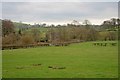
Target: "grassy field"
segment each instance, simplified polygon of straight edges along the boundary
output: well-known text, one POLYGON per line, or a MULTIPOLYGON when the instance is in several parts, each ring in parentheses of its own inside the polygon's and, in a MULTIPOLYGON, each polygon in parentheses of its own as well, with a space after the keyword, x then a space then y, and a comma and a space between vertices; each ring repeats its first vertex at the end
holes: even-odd
MULTIPOLYGON (((33 48, 21 49, 7 50, 3 50, 3 78, 44 78, 114 78, 118 77, 118 51, 117 46, 113 46, 109 45, 105 47, 106 46, 94 46, 92 43, 94 42, 84 42, 86 43, 73 44, 63 47, 53 47, 55 46, 49 47, 41 47, 33 48), (65 69, 54 69, 48 68, 48 66, 52 66, 65 67, 65 69), (35 64, 40 64, 42 65, 35 66, 35 64)), ((108 43, 110 43, 109 41, 108 43)))

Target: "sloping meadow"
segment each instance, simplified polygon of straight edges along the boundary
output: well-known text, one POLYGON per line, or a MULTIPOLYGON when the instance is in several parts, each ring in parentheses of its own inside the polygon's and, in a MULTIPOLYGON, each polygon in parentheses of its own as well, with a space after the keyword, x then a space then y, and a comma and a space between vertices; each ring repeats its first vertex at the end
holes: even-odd
POLYGON ((108 41, 100 42, 102 41, 98 41, 96 42, 88 42, 78 43, 72 44, 68 46, 52 46, 44 47, 30 48, 22 49, 4 50, 2 51, 3 55, 3 78, 117 78, 118 76, 118 50, 117 45, 114 46, 109 43, 118 43, 115 41, 108 41), (104 46, 94 45, 94 43, 106 43, 109 45, 104 46))

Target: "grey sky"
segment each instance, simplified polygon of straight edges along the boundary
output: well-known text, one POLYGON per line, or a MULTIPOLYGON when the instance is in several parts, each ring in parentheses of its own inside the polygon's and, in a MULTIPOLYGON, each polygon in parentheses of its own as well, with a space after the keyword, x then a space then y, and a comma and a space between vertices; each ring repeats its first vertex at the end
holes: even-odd
POLYGON ((10 19, 14 21, 19 21, 31 23, 43 23, 45 22, 49 24, 60 24, 69 23, 73 20, 77 20, 82 22, 84 19, 88 19, 89 20, 94 24, 100 24, 104 21, 103 20, 109 19, 115 17, 117 17, 118 13, 118 3, 116 2, 3 2, 2 5, 2 18, 5 19, 10 19))
POLYGON ((120 0, 0 0, 3 2, 118 2, 120 0))

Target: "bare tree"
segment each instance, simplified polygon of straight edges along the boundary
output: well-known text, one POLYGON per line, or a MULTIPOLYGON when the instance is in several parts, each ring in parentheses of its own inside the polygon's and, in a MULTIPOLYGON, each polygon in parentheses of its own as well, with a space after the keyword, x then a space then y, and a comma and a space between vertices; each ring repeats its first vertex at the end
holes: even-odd
POLYGON ((14 32, 14 25, 12 21, 8 20, 2 20, 2 32, 3 36, 7 35, 14 32))
POLYGON ((33 30, 31 31, 35 42, 40 42, 40 31, 38 29, 34 28, 35 29, 31 29, 33 30))

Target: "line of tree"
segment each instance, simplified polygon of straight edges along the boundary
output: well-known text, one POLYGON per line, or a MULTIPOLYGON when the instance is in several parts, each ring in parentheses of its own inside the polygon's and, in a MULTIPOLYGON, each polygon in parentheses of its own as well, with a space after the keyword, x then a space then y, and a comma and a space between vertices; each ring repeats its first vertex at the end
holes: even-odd
POLYGON ((21 45, 36 44, 42 42, 56 43, 63 42, 73 42, 88 41, 105 40, 117 40, 119 38, 118 35, 120 21, 120 19, 118 19, 112 18, 112 19, 105 21, 104 21, 102 25, 98 25, 97 27, 95 27, 96 25, 92 25, 90 21, 88 20, 83 21, 84 25, 79 24, 79 22, 75 20, 70 24, 64 25, 60 25, 54 26, 56 25, 49 25, 51 26, 44 25, 47 27, 47 31, 45 33, 44 31, 44 36, 43 38, 43 33, 37 28, 35 27, 36 23, 34 26, 34 28, 33 29, 33 25, 29 25, 28 23, 26 30, 23 26, 26 24, 19 23, 21 24, 24 29, 20 28, 22 27, 16 29, 16 27, 15 23, 10 20, 4 19, 6 20, 2 20, 2 33, 3 45, 21 45), (98 30, 98 28, 99 26, 99 30, 102 26, 103 31, 98 30), (112 31, 109 31, 105 29, 113 29, 112 31), (115 31, 114 29, 118 29, 118 30, 115 31), (32 26, 32 28, 30 27, 32 26))
POLYGON ((102 25, 103 26, 105 26, 103 27, 107 29, 120 28, 119 24, 120 26, 120 19, 119 18, 115 19, 117 18, 112 18, 112 19, 104 21, 102 25))

